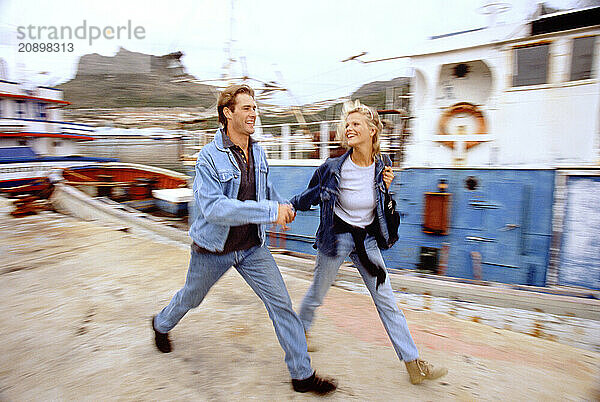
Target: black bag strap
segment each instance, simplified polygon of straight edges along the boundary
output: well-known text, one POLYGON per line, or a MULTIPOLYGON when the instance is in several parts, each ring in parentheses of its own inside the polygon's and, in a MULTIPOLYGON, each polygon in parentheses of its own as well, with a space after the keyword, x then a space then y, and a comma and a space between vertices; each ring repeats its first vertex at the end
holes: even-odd
MULTIPOLYGON (((381 158, 383 163, 385 167, 392 166, 392 162, 390 158, 387 154, 381 154, 381 158)), ((384 184, 385 193, 386 195, 390 195, 389 193, 389 189, 384 184)))

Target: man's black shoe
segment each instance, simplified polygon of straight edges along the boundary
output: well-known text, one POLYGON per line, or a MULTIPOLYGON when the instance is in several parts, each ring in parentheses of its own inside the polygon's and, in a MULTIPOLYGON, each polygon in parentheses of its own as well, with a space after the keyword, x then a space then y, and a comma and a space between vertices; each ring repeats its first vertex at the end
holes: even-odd
POLYGON ((154 316, 151 321, 152 327, 154 331, 155 335, 155 344, 159 351, 163 353, 168 353, 172 351, 171 344, 169 338, 168 333, 164 333, 164 334, 157 331, 154 325, 154 321, 156 316, 154 316))
POLYGON ((302 380, 292 379, 292 383, 294 391, 303 393, 308 392, 312 392, 319 395, 323 395, 327 394, 336 390, 337 386, 336 381, 332 379, 322 378, 317 376, 315 371, 309 378, 307 378, 302 380))

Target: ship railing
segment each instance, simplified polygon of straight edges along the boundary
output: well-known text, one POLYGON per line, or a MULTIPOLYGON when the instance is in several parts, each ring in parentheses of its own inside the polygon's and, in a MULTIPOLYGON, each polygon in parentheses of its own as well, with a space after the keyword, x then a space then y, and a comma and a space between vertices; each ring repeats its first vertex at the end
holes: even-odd
MULTIPOLYGON (((310 159, 323 160, 331 156, 343 152, 342 145, 336 134, 339 120, 322 121, 301 123, 290 123, 263 125, 256 125, 253 138, 259 142, 265 151, 268 159, 277 160, 297 160, 310 159)), ((380 136, 381 151, 392 155, 400 151, 402 147, 400 134, 393 130, 384 130, 380 136)), ((217 128, 190 131, 190 139, 186 148, 197 151, 213 140, 217 128)))
POLYGON ((57 124, 59 125, 61 132, 66 134, 83 135, 93 135, 94 129, 91 125, 77 123, 67 122, 61 122, 57 124))

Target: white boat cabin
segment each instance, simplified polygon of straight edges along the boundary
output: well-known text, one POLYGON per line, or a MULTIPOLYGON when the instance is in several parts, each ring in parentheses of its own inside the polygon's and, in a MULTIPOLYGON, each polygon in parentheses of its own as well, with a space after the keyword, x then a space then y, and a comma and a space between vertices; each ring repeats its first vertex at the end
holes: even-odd
POLYGON ((77 142, 92 140, 93 127, 88 125, 64 122, 63 118, 62 107, 69 105, 63 98, 62 90, 49 87, 37 87, 30 89, 19 83, 4 80, 0 80, 0 148, 27 147, 31 148, 36 154, 44 156, 67 156, 77 154, 77 142))
POLYGON ((407 147, 405 166, 528 166, 537 167, 584 166, 600 164, 600 83, 598 76, 600 69, 600 7, 552 14, 524 24, 502 25, 432 37, 426 45, 410 56, 410 64, 414 68, 412 114, 413 135, 407 147))

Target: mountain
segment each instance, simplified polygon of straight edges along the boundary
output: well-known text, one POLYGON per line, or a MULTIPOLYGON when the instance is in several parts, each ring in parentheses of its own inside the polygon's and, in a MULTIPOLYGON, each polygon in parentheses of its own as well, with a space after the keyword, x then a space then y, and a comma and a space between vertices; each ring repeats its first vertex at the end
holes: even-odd
MULTIPOLYGON (((386 81, 374 81, 363 85, 355 91, 352 95, 352 99, 361 99, 361 100, 370 96, 377 95, 385 94, 387 88, 397 88, 408 87, 411 78, 403 77, 399 77, 386 81)), ((381 108, 385 107, 385 105, 380 105, 381 108)))
MULTIPOLYGON (((410 78, 406 77, 398 77, 385 81, 375 81, 364 84, 351 94, 349 98, 353 100, 358 99, 364 104, 375 108, 379 110, 384 109, 396 109, 403 108, 408 110, 408 99, 404 96, 409 93, 410 78)), ((340 104, 329 107, 307 118, 307 120, 313 121, 326 120, 334 120, 340 117, 342 105, 340 104)))
MULTIPOLYGON (((114 56, 104 56, 97 54, 89 54, 81 57, 78 64, 76 76, 71 80, 58 86, 64 93, 64 99, 71 101, 71 106, 65 109, 65 117, 73 121, 101 126, 110 125, 121 127, 155 127, 176 128, 181 121, 201 121, 196 125, 191 127, 209 128, 217 125, 215 114, 218 89, 212 86, 194 83, 195 77, 187 73, 181 61, 184 53, 178 52, 157 56, 129 51, 121 47, 114 56)), ((360 99, 364 104, 383 110, 394 99, 394 108, 401 107, 398 96, 408 93, 409 78, 398 77, 388 81, 378 81, 366 83, 349 96, 353 99, 360 99)), ((315 113, 308 113, 304 116, 307 121, 332 120, 339 118, 341 107, 341 103, 315 113)), ((262 124, 274 124, 296 122, 296 118, 292 112, 277 114, 262 113, 262 124)))
POLYGON ((82 56, 79 61, 75 78, 56 87, 64 90, 64 98, 72 103, 71 108, 111 108, 134 107, 212 107, 216 102, 215 89, 211 86, 189 82, 196 78, 187 74, 180 60, 184 53, 176 52, 161 56, 148 55, 120 48, 115 56, 103 56, 95 53, 82 56))

